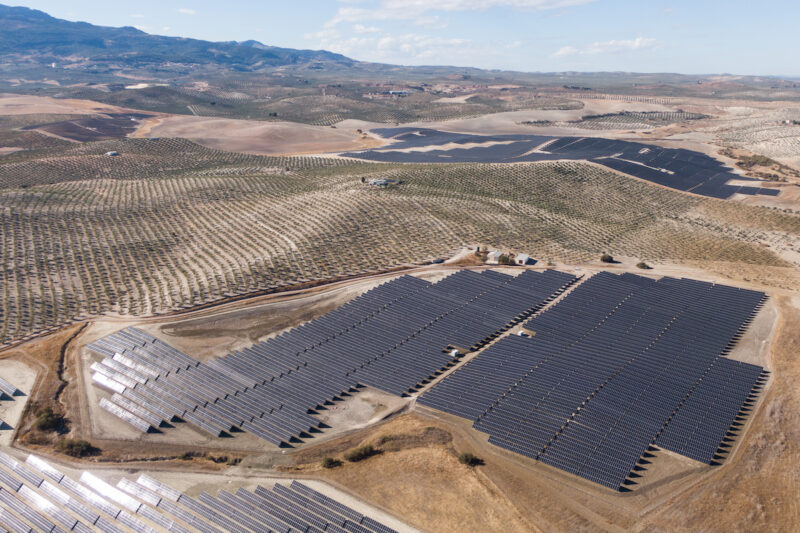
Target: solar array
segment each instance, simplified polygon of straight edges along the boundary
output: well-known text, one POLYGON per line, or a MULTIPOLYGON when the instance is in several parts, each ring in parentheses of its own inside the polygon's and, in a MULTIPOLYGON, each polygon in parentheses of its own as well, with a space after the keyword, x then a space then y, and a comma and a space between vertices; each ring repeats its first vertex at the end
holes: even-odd
POLYGON ((656 445, 709 464, 717 460, 728 445, 744 409, 752 402, 767 376, 763 368, 722 357, 740 336, 767 297, 764 293, 686 279, 663 278, 658 280, 627 274, 599 273, 581 284, 556 304, 524 324, 531 335, 502 338, 420 397, 418 403, 473 420, 475 428, 489 434, 491 443, 617 490, 634 482, 628 478, 647 450, 656 445))
POLYGON ((271 489, 259 486, 253 491, 239 489, 235 494, 221 490, 215 497, 205 491, 195 499, 143 473, 135 482, 123 477, 115 486, 86 471, 76 481, 38 457, 30 454, 24 464, 0 451, 0 527, 13 533, 74 531, 79 532, 101 531, 111 533, 168 531, 178 533, 264 532, 393 533, 393 529, 297 481, 288 484, 276 483, 271 489))
POLYGON ((405 275, 376 287, 326 315, 253 346, 204 364, 135 328, 127 328, 90 344, 88 348, 104 358, 92 364, 94 383, 113 392, 111 399, 103 399, 100 406, 143 432, 155 431, 169 421, 184 420, 216 436, 230 435, 235 430, 245 430, 279 446, 310 437, 323 425, 312 415, 326 404, 368 385, 396 395, 408 394, 454 363, 461 353, 479 348, 516 323, 526 319, 576 280, 574 276, 553 270, 525 271, 515 277, 492 271, 460 271, 434 283, 405 275))
POLYGON ((554 160, 587 160, 630 175, 675 189, 718 198, 727 198, 735 194, 778 196, 778 189, 760 187, 758 180, 740 176, 714 158, 702 153, 683 149, 673 149, 622 140, 591 137, 554 137, 535 135, 494 135, 490 136, 445 132, 427 129, 403 128, 383 128, 372 131, 395 142, 390 145, 357 152, 348 152, 347 156, 374 161, 412 163, 457 163, 462 162, 485 163, 509 163, 554 160), (493 143, 489 146, 436 150, 436 146, 450 144, 493 143), (752 182, 748 185, 729 185, 730 180, 752 182), (428 147, 422 151, 413 150, 421 147, 428 147))

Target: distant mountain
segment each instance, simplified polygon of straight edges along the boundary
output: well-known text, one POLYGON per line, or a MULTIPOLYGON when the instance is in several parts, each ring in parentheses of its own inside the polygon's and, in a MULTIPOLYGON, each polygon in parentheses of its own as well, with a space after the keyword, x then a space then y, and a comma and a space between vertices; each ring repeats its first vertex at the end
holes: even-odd
POLYGON ((134 67, 165 64, 213 65, 240 70, 257 70, 261 68, 317 62, 333 62, 351 64, 355 62, 342 55, 324 51, 298 50, 268 46, 256 41, 234 42, 215 42, 193 39, 152 35, 131 27, 118 28, 98 26, 83 22, 72 22, 55 18, 41 11, 26 8, 0 5, 0 58, 7 60, 16 56, 38 63, 67 62, 84 66, 113 64, 134 67))

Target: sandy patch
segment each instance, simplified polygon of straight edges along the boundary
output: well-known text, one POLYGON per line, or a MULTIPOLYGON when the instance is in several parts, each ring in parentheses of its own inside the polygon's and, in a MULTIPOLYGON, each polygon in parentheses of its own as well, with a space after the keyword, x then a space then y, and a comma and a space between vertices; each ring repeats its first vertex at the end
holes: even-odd
POLYGON ((0 94, 0 115, 45 114, 81 114, 104 113, 112 112, 117 113, 127 111, 123 108, 86 100, 72 99, 58 99, 47 97, 7 94, 0 94))
POLYGON ((470 93, 472 94, 463 95, 455 97, 443 97, 432 101, 431 103, 456 104, 462 104, 467 103, 468 99, 476 95, 478 93, 470 93))
POLYGON ((403 149, 387 149, 381 151, 383 152, 390 152, 411 153, 415 152, 446 151, 457 149, 488 148, 497 145, 506 145, 514 143, 518 141, 489 141, 485 142, 459 143, 452 142, 440 145, 433 145, 412 147, 403 149))
POLYGON ((23 395, 18 395, 11 398, 4 394, 0 403, 0 419, 3 423, 0 433, 0 446, 10 446, 13 434, 22 414, 36 379, 37 372, 19 360, 9 359, 2 359, 0 363, 0 376, 21 391, 23 395))
POLYGON ((17 147, 0 147, 0 156, 2 156, 10 154, 19 151, 24 150, 23 148, 17 147))
POLYGON ((156 121, 148 121, 133 135, 141 137, 180 137, 188 139, 210 148, 261 155, 322 153, 365 149, 375 145, 375 140, 368 136, 364 136, 353 129, 341 127, 335 128, 285 122, 271 122, 202 117, 178 116, 168 116, 156 121))

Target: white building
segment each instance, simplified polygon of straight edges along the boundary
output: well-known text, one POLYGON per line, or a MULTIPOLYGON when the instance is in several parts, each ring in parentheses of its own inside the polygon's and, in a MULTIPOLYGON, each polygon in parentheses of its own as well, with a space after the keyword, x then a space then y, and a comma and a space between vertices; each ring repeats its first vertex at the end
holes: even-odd
POLYGON ((502 252, 498 251, 492 251, 487 254, 487 258, 486 263, 491 264, 499 264, 500 257, 503 255, 502 252))
POLYGON ((522 253, 517 255, 514 259, 515 264, 520 265, 532 265, 537 262, 527 254, 522 253))

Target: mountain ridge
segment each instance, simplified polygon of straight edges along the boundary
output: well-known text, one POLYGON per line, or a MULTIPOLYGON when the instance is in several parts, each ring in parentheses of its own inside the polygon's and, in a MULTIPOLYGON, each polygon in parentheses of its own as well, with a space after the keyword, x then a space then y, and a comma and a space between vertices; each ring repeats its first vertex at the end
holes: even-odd
POLYGON ((271 46, 252 40, 241 42, 216 42, 189 38, 154 35, 129 26, 121 27, 98 26, 85 22, 74 22, 56 18, 42 11, 23 7, 16 7, 0 4, 0 27, 4 28, 0 35, 0 56, 24 56, 27 60, 42 64, 62 62, 102 65, 112 63, 139 66, 175 63, 194 65, 218 65, 237 70, 257 70, 264 68, 318 62, 334 62, 352 65, 355 61, 342 55, 322 50, 301 50, 271 46))

